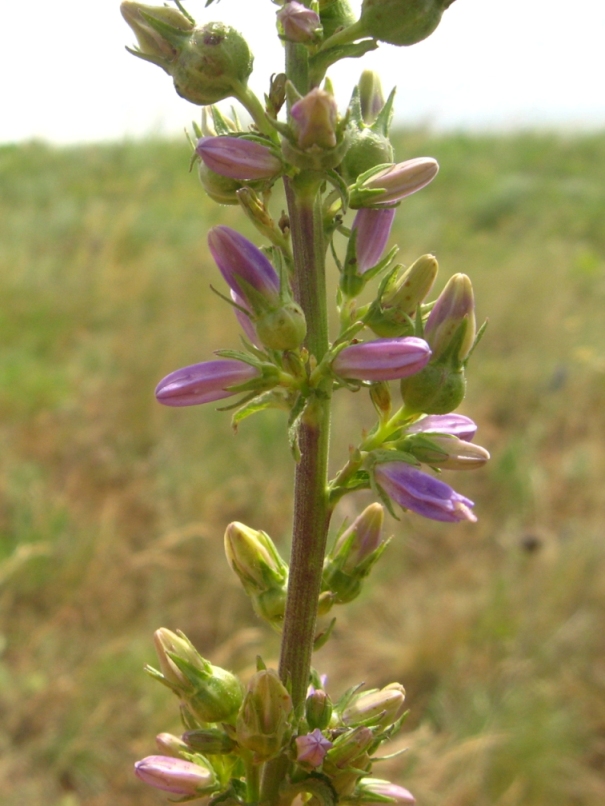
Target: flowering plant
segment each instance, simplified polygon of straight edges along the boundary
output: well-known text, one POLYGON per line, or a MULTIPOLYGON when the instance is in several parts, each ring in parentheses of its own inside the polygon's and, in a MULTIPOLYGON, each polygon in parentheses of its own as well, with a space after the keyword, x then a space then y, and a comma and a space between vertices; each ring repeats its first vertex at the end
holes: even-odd
POLYGON ((148 667, 149 674, 178 695, 185 732, 179 737, 161 733, 156 740, 161 753, 137 762, 136 773, 146 783, 173 794, 220 803, 288 806, 296 800, 326 806, 342 803, 414 803, 413 795, 401 786, 371 776, 378 748, 398 732, 406 718, 404 688, 398 683, 365 691, 358 685, 333 702, 312 663, 312 651, 328 639, 335 620, 318 632, 317 619, 355 598, 389 542, 382 537, 384 506, 394 515, 396 506, 441 522, 475 521, 473 502, 434 475, 444 469, 472 469, 484 465, 490 455, 472 441, 477 427, 468 417, 453 413, 465 397, 467 364, 478 340, 472 284, 466 275, 454 274, 435 301, 427 301, 439 267, 433 255, 420 256, 409 268, 395 263, 397 248, 386 251, 394 218, 401 202, 430 183, 439 171, 435 160, 425 156, 396 163, 389 135, 395 92, 385 101, 377 75, 364 71, 344 115, 338 110, 326 71, 341 58, 359 58, 383 41, 408 46, 430 35, 453 0, 364 0, 358 20, 345 0, 276 0, 278 33, 285 46, 286 70, 271 78, 264 105, 247 86, 253 62, 249 46, 238 32, 218 21, 198 25, 182 4, 155 6, 124 0, 121 12, 138 39, 133 54, 159 66, 172 77, 178 95, 204 108, 193 151, 203 189, 218 203, 239 205, 265 242, 261 248, 228 226, 215 226, 208 234, 208 247, 229 290, 225 297, 242 329, 242 349, 218 351, 218 358, 175 370, 158 383, 155 397, 166 406, 192 406, 235 397, 233 424, 270 407, 285 409, 295 469, 293 535, 290 561, 286 563, 268 534, 239 522, 226 526, 225 554, 258 616, 282 635, 279 669, 268 669, 261 659, 247 684, 202 657, 182 633, 160 628, 154 635, 160 670, 148 667), (338 391, 368 391, 378 417, 332 480, 327 477, 331 399, 338 391), (377 497, 327 548, 328 529, 335 506, 344 497, 367 488, 377 497), (330 249, 340 276, 337 295, 338 332, 329 337, 326 286, 326 255, 330 249), (230 97, 241 103, 253 120, 247 128, 225 115, 214 104, 230 97), (271 189, 282 181, 289 211, 276 224, 270 213, 271 189), (359 295, 373 283, 373 300, 364 304, 359 295), (357 211, 350 225, 345 222, 349 209, 357 211), (396 396, 388 385, 398 380, 396 396))

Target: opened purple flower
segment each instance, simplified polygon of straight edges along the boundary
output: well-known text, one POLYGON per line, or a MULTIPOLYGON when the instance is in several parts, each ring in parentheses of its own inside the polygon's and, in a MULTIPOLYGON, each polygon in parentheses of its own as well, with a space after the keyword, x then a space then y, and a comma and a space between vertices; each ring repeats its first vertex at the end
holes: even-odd
POLYGON ((209 248, 217 265, 229 287, 245 300, 251 308, 255 307, 251 301, 249 289, 277 306, 279 302, 279 277, 267 257, 249 240, 231 228, 221 225, 210 229, 208 237, 209 248))
POLYGON ((390 462, 376 465, 374 469, 374 476, 377 483, 391 499, 402 507, 423 516, 437 521, 454 522, 466 520, 474 522, 478 520, 471 509, 474 505, 472 501, 457 493, 448 485, 436 478, 404 462, 390 462))
POLYGON ((414 337, 383 339, 351 345, 343 349, 332 362, 332 368, 335 374, 347 379, 364 380, 373 382, 394 380, 410 376, 424 368, 431 356, 430 348, 424 340, 414 337))
POLYGON ((260 373, 258 369, 240 361, 228 359, 221 359, 193 365, 177 370, 164 378, 156 387, 155 394, 158 401, 165 405, 178 407, 201 404, 222 399, 237 393, 234 387, 260 377, 260 373))
POLYGON ((395 208, 362 208, 357 213, 353 222, 352 230, 357 230, 356 250, 357 258, 357 269, 359 274, 363 274, 378 263, 381 258, 388 241, 395 214, 395 208))
POLYGON ((282 172, 282 165, 281 161, 271 148, 259 142, 231 136, 208 136, 200 139, 197 144, 196 151, 208 168, 216 173, 229 178, 242 181, 248 181, 270 179, 274 178, 282 172))
POLYGON ((443 415, 428 415, 418 420, 406 428, 407 434, 430 433, 436 433, 447 434, 458 437, 459 439, 471 442, 477 430, 477 424, 470 418, 459 414, 452 413, 443 415))
POLYGON ((216 779, 210 769, 191 762, 176 758, 158 755, 147 757, 135 763, 135 773, 137 777, 147 784, 164 791, 183 796, 191 796, 208 792, 216 787, 216 779))
POLYGON ((317 728, 310 733, 297 737, 295 740, 297 752, 297 761, 307 764, 313 767, 318 767, 322 764, 326 754, 333 745, 328 739, 326 739, 320 730, 317 728))

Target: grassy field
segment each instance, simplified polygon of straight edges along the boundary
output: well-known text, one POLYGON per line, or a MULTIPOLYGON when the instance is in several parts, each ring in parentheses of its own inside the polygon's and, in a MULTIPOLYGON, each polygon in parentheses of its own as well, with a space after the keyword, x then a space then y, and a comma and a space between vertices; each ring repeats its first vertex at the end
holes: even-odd
MULTIPOLYGON (((237 209, 209 205, 188 165, 185 143, 150 142, 54 150, 39 144, 0 148, 0 800, 3 806, 129 806, 166 802, 133 779, 132 762, 154 751, 154 734, 178 728, 175 699, 141 672, 154 658, 151 635, 158 626, 183 629, 212 662, 245 672, 259 652, 269 664, 277 654, 277 640, 255 619, 222 554, 223 527, 235 518, 267 531, 284 546, 290 525, 290 463, 280 414, 263 414, 231 432, 228 416, 208 407, 165 411, 154 402, 153 386, 167 371, 211 357, 212 350, 239 343, 233 317, 208 289, 220 279, 206 252, 205 232, 218 221, 247 230, 237 209)), ((395 538, 364 595, 340 614, 334 639, 317 654, 317 666, 329 675, 333 695, 359 680, 378 686, 398 679, 407 687, 411 716, 398 746, 410 749, 378 772, 410 787, 421 806, 600 806, 605 802, 605 212, 605 135, 433 136, 401 132, 398 157, 435 156, 443 167, 435 183, 399 208, 396 236, 404 263, 433 250, 441 261, 440 285, 455 271, 469 272, 475 284, 479 319, 489 318, 489 330, 471 367, 469 393, 462 410, 479 420, 479 441, 493 453, 490 466, 474 474, 447 474, 458 490, 477 501, 478 525, 444 526, 412 516, 388 523, 395 538)), ((340 394, 333 442, 335 467, 372 415, 361 396, 340 394)), ((369 500, 362 495, 339 510, 335 526, 369 500)))

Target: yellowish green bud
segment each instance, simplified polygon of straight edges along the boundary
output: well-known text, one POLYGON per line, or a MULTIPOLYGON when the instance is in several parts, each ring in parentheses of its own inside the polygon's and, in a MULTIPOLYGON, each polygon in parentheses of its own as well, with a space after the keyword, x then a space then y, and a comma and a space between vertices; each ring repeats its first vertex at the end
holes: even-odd
POLYGON ((305 705, 305 714, 310 730, 317 729, 324 730, 329 726, 333 711, 332 703, 327 693, 322 689, 317 689, 313 688, 306 698, 305 705))
POLYGON ((254 321, 254 325, 259 338, 267 348, 281 351, 298 349, 306 337, 306 321, 301 307, 295 301, 290 301, 278 308, 267 312, 254 321))
POLYGON ((446 363, 437 362, 429 364, 418 373, 401 381, 401 392, 407 411, 430 414, 446 414, 455 410, 463 401, 466 390, 466 381, 464 370, 452 368, 446 363))
POLYGON ((342 712, 342 719, 345 724, 352 726, 362 724, 369 726, 385 728, 397 721, 403 715, 405 696, 405 689, 398 683, 392 683, 380 690, 368 691, 357 696, 349 706, 342 712))
POLYGON ((182 632, 175 633, 163 628, 156 631, 154 639, 160 667, 160 671, 146 667, 150 675, 170 688, 183 700, 194 715, 204 722, 228 721, 234 717, 242 701, 242 688, 238 679, 228 671, 212 665, 199 654, 195 648, 182 632))
POLYGON ((436 258, 429 254, 418 258, 409 268, 392 276, 387 283, 380 297, 371 307, 366 323, 380 337, 390 337, 411 335, 414 331, 413 323, 418 305, 422 303, 430 291, 438 273, 438 264, 436 258))
POLYGON ((190 730, 184 733, 182 738, 182 742, 187 752, 191 753, 192 751, 204 755, 211 755, 226 754, 231 752, 237 747, 236 743, 225 731, 215 728, 207 728, 190 730))
POLYGON ((291 731, 292 699, 275 671, 265 669, 256 673, 248 684, 241 709, 236 722, 236 731, 238 743, 254 753, 256 762, 266 761, 276 755, 284 748, 290 737, 291 731))
POLYGON ((348 0, 319 0, 319 5, 320 19, 326 39, 342 28, 350 25, 355 22, 356 16, 352 9, 348 0))

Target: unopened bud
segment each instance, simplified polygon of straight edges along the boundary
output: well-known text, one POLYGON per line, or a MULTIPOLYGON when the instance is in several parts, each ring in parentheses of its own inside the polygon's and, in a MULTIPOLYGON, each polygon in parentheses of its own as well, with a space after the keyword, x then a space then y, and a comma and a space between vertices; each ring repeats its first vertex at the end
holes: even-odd
POLYGON ((430 291, 438 272, 438 263, 434 256, 429 254, 419 258, 407 269, 395 275, 389 280, 380 297, 372 306, 366 321, 367 325, 378 335, 384 337, 403 336, 413 333, 413 321, 415 317, 417 308, 424 300, 430 291))
POLYGON ((373 743, 374 737, 372 730, 364 726, 359 726, 350 730, 336 738, 332 747, 328 752, 324 760, 323 771, 329 778, 339 796, 345 796, 353 792, 356 783, 364 771, 369 771, 371 763, 368 751, 373 743))
POLYGON ((266 761, 279 753, 288 741, 291 729, 290 719, 292 712, 292 702, 291 697, 274 670, 264 670, 256 673, 249 682, 236 724, 237 738, 239 743, 254 753, 257 761, 266 761))
POLYGON ((351 345, 340 351, 332 363, 332 371, 341 378, 372 381, 386 381, 409 376, 421 370, 429 361, 430 351, 426 342, 416 337, 394 339, 381 339, 351 345))
POLYGON ((283 170, 281 161, 271 148, 257 141, 246 139, 242 137, 221 136, 219 137, 204 137, 199 140, 196 147, 196 152, 209 169, 223 176, 242 181, 269 180, 273 179, 283 170))
POLYGON ((358 695, 354 700, 344 711, 342 715, 343 722, 348 725, 357 725, 362 724, 385 728, 394 723, 402 716, 405 698, 405 690, 399 683, 393 683, 380 690, 371 691, 358 695))
POLYGON ((352 189, 350 197, 350 206, 354 209, 358 208, 396 204, 406 197, 420 190, 430 183, 437 173, 439 166, 435 159, 425 157, 420 157, 379 170, 365 179, 363 173, 352 189))
POLYGON ((385 797, 398 806, 412 806, 417 802, 412 794, 405 788, 382 779, 364 778, 357 792, 357 803, 381 805, 385 803, 385 797))
POLYGON ((292 106, 291 113, 298 147, 304 151, 313 147, 321 149, 332 149, 337 145, 336 133, 337 111, 335 99, 331 94, 319 88, 315 88, 292 106))
POLYGON ((419 461, 434 467, 445 469, 458 470, 476 469, 483 466, 490 458, 489 452, 482 447, 448 434, 420 434, 403 439, 402 448, 410 453, 419 461))
POLYGON ((348 0, 319 0, 320 19, 322 24, 325 38, 332 36, 335 32, 354 23, 356 19, 356 15, 353 11, 348 0))
POLYGON ((473 344, 476 334, 475 307, 472 283, 466 274, 455 274, 450 279, 436 301, 430 313, 425 326, 424 335, 433 352, 433 361, 438 361, 445 353, 454 352, 451 358, 459 367, 468 355, 473 344))
POLYGON ((238 203, 237 191, 242 187, 242 183, 235 180, 219 174, 209 169, 205 163, 200 161, 198 168, 198 173, 201 185, 209 197, 218 204, 235 205, 238 203))
POLYGON ((220 22, 211 22, 196 28, 190 19, 174 9, 147 5, 126 0, 121 5, 123 16, 135 33, 140 47, 129 52, 161 67, 172 77, 178 95, 195 104, 202 105, 212 104, 229 97, 242 95, 252 70, 253 58, 245 39, 231 27, 220 22))
POLYGON ((466 379, 464 369, 451 368, 447 363, 438 362, 428 364, 425 368, 415 375, 402 380, 400 386, 401 392, 406 408, 409 412, 424 413, 432 415, 447 414, 454 411, 463 401, 466 393, 466 379))
POLYGON ((191 750, 184 741, 178 737, 168 733, 161 733, 156 736, 156 744, 161 754, 179 758, 183 752, 187 753, 191 750))
POLYGON ((255 322, 255 327, 258 337, 267 348, 281 351, 298 349, 306 337, 306 320, 301 307, 295 301, 290 301, 277 308, 260 315, 255 322))
POLYGON ((163 791, 183 796, 197 796, 215 791, 218 787, 218 780, 212 768, 200 759, 197 763, 175 758, 163 756, 149 756, 135 764, 135 775, 145 783, 163 791))
POLYGON ((238 679, 228 671, 212 665, 200 655, 183 633, 175 633, 163 628, 153 634, 161 672, 146 666, 149 674, 172 689, 178 696, 184 699, 195 716, 205 722, 227 721, 234 717, 242 701, 242 688, 238 679))
POLYGON ((361 30, 360 35, 368 36, 391 44, 408 46, 421 41, 428 37, 438 26, 444 11, 455 0, 386 0, 364 0, 358 25, 361 30))
POLYGON ((289 0, 277 14, 277 18, 281 26, 283 32, 284 38, 290 41, 300 43, 309 43, 316 42, 319 38, 321 34, 321 24, 318 14, 295 0, 289 0))
POLYGON ((362 116, 365 123, 370 126, 374 121, 385 104, 380 77, 376 72, 369 70, 363 70, 358 84, 362 116))
POLYGON ((226 754, 231 752, 235 749, 236 745, 235 741, 224 731, 217 729, 206 728, 208 729, 196 729, 185 732, 182 738, 182 743, 190 754, 192 751, 205 755, 226 754))
POLYGON ((358 211, 352 225, 352 231, 357 231, 356 243, 357 273, 362 275, 379 263, 389 238, 396 211, 392 208, 379 209, 373 208, 363 208, 358 211))
POLYGON ((381 535, 384 516, 384 509, 378 502, 368 506, 340 536, 326 559, 323 575, 323 586, 334 594, 336 603, 345 603, 351 601, 359 595, 363 581, 386 547, 388 541, 383 541, 381 535))
POLYGON ((348 184, 353 184, 360 175, 377 166, 392 162, 394 153, 390 141, 382 134, 366 127, 359 129, 352 127, 349 136, 349 144, 341 164, 342 175, 348 184))
POLYGON ((288 567, 281 557, 275 545, 269 536, 265 532, 254 530, 242 523, 234 522, 227 527, 225 534, 225 549, 229 565, 239 578, 247 592, 256 594, 277 588, 282 588, 287 579, 288 567))
POLYGON ((307 722, 310 728, 323 730, 329 726, 332 715, 333 709, 332 703, 326 691, 313 688, 306 698, 305 705, 305 713, 307 722))

